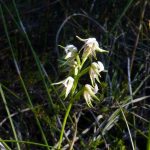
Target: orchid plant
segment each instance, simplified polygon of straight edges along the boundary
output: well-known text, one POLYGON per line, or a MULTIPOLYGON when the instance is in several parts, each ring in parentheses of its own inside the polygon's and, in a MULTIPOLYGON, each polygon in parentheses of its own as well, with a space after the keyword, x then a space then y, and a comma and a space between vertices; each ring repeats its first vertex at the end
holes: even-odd
POLYGON ((68 69, 68 76, 64 80, 57 83, 53 83, 53 85, 59 85, 60 88, 62 88, 61 96, 65 99, 67 98, 71 100, 70 101, 63 123, 62 127, 59 141, 58 146, 58 150, 59 148, 60 150, 62 141, 64 130, 68 116, 74 101, 82 95, 86 102, 89 107, 93 107, 92 101, 96 100, 100 100, 99 99, 96 95, 98 92, 98 84, 96 83, 100 83, 101 72, 104 71, 104 66, 102 62, 98 61, 97 60, 96 52, 104 53, 106 52, 107 53, 108 51, 101 49, 96 39, 94 38, 83 39, 77 36, 78 39, 84 43, 81 49, 78 52, 77 46, 76 48, 73 44, 65 46, 67 47, 63 47, 65 51, 66 54, 64 58, 66 62, 64 63, 67 65, 68 69), (79 79, 86 74, 89 74, 90 82, 91 83, 86 83, 85 85, 79 86, 79 79), (89 58, 92 60, 94 60, 90 58, 95 58, 93 59, 97 61, 90 62, 92 63, 88 66, 87 67, 85 63, 89 58))

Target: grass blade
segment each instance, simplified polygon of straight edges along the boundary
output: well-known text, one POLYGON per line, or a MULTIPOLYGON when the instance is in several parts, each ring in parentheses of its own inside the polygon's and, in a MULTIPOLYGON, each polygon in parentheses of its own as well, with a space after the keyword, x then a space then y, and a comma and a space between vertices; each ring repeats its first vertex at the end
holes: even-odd
POLYGON ((147 146, 147 150, 150 150, 150 124, 149 126, 149 130, 148 135, 147 146))
MULTIPOLYGON (((0 91, 3 102, 4 102, 5 108, 7 112, 7 113, 11 126, 15 140, 18 141, 18 139, 17 135, 13 121, 10 114, 9 108, 7 104, 7 102, 5 98, 5 95, 1 86, 1 83, 0 86, 0 91)), ((19 143, 17 141, 16 145, 17 143, 17 149, 20 150, 21 150, 19 143)))

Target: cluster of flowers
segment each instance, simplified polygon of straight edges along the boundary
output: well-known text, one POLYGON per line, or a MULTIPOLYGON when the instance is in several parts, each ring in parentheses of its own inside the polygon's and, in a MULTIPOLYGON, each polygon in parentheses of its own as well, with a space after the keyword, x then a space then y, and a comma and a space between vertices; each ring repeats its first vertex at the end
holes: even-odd
POLYGON ((76 47, 73 45, 68 45, 65 47, 64 47, 66 54, 65 59, 70 68, 70 73, 66 79, 57 83, 53 83, 53 85, 58 85, 60 84, 62 88, 63 86, 62 94, 66 99, 71 92, 72 96, 75 93, 76 87, 78 83, 78 79, 82 76, 88 72, 91 82, 91 84, 85 84, 80 91, 80 92, 83 96, 86 102, 89 107, 93 107, 92 102, 94 99, 98 100, 98 98, 96 95, 96 94, 98 91, 98 87, 96 82, 98 82, 100 83, 99 77, 101 77, 100 74, 100 72, 104 71, 104 67, 103 63, 99 61, 91 63, 89 67, 83 68, 83 66, 87 59, 90 58, 94 57, 96 60, 96 52, 107 52, 99 47, 99 45, 95 38, 81 39, 81 38, 77 36, 77 37, 79 40, 84 42, 84 44, 80 51, 78 51, 76 47), (82 50, 82 55, 80 59, 80 54, 82 50))

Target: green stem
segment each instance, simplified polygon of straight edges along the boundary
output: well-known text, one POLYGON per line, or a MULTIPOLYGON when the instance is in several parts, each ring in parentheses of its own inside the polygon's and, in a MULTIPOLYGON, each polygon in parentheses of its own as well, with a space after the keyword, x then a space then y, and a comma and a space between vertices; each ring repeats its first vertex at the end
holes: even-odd
POLYGON ((73 97, 70 101, 69 105, 66 112, 63 123, 60 136, 58 147, 58 150, 60 150, 62 141, 63 140, 63 136, 66 124, 67 120, 68 117, 74 101, 74 99, 73 97))
POLYGON ((77 63, 79 66, 80 68, 81 63, 79 55, 77 54, 76 58, 77 62, 77 63))

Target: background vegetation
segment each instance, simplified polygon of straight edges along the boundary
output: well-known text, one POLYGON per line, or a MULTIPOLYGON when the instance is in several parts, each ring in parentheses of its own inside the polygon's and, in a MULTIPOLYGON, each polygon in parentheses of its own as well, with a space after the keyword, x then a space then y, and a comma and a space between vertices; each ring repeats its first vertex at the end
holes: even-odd
MULTIPOLYGON (((74 150, 101 150, 106 149, 113 150, 122 149, 120 150, 140 149, 138 150, 150 149, 150 131, 149 127, 150 99, 149 91, 150 87, 150 4, 149 0, 52 0, 47 1, 45 0, 40 1, 32 0, 0 0, 0 96, 0 142, 7 150, 35 150, 56 149, 59 138, 62 123, 68 102, 61 99, 58 92, 51 84, 65 78, 65 74, 59 66, 63 56, 64 52, 58 45, 66 46, 67 44, 74 43, 80 47, 80 42, 77 41, 75 36, 77 35, 83 38, 95 37, 99 41, 100 47, 109 51, 109 55, 99 55, 98 59, 104 63, 105 67, 108 72, 102 74, 102 84, 99 99, 102 101, 94 103, 94 108, 88 108, 84 100, 81 99, 75 103, 71 112, 66 126, 62 149, 68 149, 73 146, 74 150)), ((83 82, 90 79, 84 78, 83 82)))

